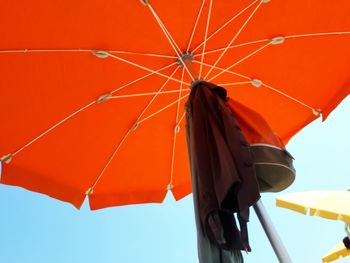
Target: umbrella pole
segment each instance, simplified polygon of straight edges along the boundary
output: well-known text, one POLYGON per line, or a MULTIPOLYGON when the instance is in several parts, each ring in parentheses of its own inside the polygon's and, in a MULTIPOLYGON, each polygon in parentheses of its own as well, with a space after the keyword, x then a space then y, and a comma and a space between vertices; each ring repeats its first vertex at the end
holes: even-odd
POLYGON ((277 232, 273 225, 271 220, 267 213, 265 208, 261 200, 260 200, 254 205, 254 209, 265 232, 276 255, 280 263, 292 263, 292 261, 277 232))
POLYGON ((181 68, 182 67, 186 67, 188 72, 192 75, 194 79, 193 81, 194 83, 197 79, 198 81, 198 72, 194 69, 193 62, 194 59, 193 54, 189 53, 183 53, 181 57, 181 61, 179 58, 178 62, 181 68))

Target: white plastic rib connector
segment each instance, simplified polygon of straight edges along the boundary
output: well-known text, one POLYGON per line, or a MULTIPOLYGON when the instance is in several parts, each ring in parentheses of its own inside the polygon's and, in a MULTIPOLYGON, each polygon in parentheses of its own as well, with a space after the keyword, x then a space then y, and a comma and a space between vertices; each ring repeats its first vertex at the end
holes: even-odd
POLYGON ((109 52, 105 51, 97 50, 93 50, 92 53, 93 54, 97 57, 99 58, 103 58, 101 59, 109 57, 109 52))
POLYGON ((251 83, 253 86, 258 88, 261 87, 262 83, 262 81, 258 79, 254 79, 250 81, 252 82, 251 83))
POLYGON ((172 184, 168 184, 167 189, 169 191, 171 191, 174 187, 172 184))
POLYGON ((321 114, 321 110, 319 109, 312 109, 312 113, 316 116, 319 116, 321 114))
POLYGON ((106 93, 108 94, 101 95, 96 101, 96 103, 100 103, 104 102, 108 100, 112 97, 112 94, 110 93, 106 93))
POLYGON ((91 187, 86 191, 86 195, 89 196, 93 193, 93 188, 91 187))
POLYGON ((138 128, 139 124, 139 122, 135 122, 131 128, 131 129, 129 130, 134 131, 138 128))
POLYGON ((178 125, 176 125, 174 131, 174 132, 178 134, 180 131, 180 126, 178 125))
POLYGON ((281 36, 280 37, 276 37, 272 38, 269 42, 273 45, 276 45, 281 44, 285 42, 285 37, 281 36))
POLYGON ((9 155, 6 155, 0 158, 1 162, 5 163, 6 164, 10 163, 12 161, 13 157, 13 155, 11 154, 7 154, 9 155))

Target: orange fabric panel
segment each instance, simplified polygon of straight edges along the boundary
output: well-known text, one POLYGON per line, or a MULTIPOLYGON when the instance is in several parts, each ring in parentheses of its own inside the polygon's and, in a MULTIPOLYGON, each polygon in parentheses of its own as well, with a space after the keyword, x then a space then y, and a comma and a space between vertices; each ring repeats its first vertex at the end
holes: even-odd
MULTIPOLYGON (((119 144, 137 119, 149 116, 170 104, 168 108, 145 121, 127 137, 96 186, 90 198, 93 209, 109 206, 133 203, 162 202, 170 182, 173 186, 172 192, 177 200, 190 193, 191 187, 185 138, 184 118, 173 151, 174 127, 183 115, 185 98, 178 104, 173 102, 180 98, 178 93, 165 93, 157 96, 144 94, 183 89, 188 93, 191 80, 185 71, 184 86, 171 79, 159 90, 178 65, 176 54, 149 9, 139 1, 107 0, 102 3, 98 0, 72 1, 17 0, 3 2, 0 11, 0 60, 0 157, 16 152, 28 143, 75 112, 80 111, 16 154, 11 162, 3 165, 1 183, 20 186, 80 206, 86 197, 85 192, 94 184, 119 144), (106 50, 130 63, 110 57, 102 59, 93 55, 90 50, 106 50), (93 102, 100 96, 113 91, 113 96, 136 95, 132 97, 117 98, 98 104, 93 102), (151 72, 167 66, 160 76, 151 72), (154 57, 153 53, 168 57, 154 57), (79 111, 91 102, 89 108, 79 111)), ((232 39, 236 46, 228 49, 217 65, 221 69, 237 63, 232 69, 209 81, 226 87, 229 96, 243 106, 253 110, 263 117, 271 128, 285 143, 303 127, 320 116, 314 115, 312 109, 321 110, 324 119, 350 92, 350 22, 348 15, 350 4, 349 0, 327 1, 271 1, 262 4, 243 29, 242 27, 260 1, 244 0, 240 1, 214 1, 209 28, 209 36, 250 4, 243 13, 207 41, 202 78, 211 70, 207 64, 214 64, 232 39), (284 44, 268 46, 258 52, 272 37, 286 36, 284 44), (248 82, 252 79, 259 79, 265 84, 256 88, 248 82), (344 32, 339 34, 318 35, 330 32, 344 32)), ((192 43, 189 42, 202 0, 159 1, 150 2, 182 52, 194 50, 193 72, 199 72, 203 47, 196 48, 204 41, 209 2, 205 3, 192 43)), ((172 78, 181 80, 183 71, 179 68, 172 78)), ((223 70, 215 69, 204 80, 208 80, 223 70)), ((253 125, 250 129, 262 129, 253 125)))
POLYGON ((283 143, 260 114, 233 100, 233 99, 229 98, 227 102, 230 109, 234 115, 243 133, 249 144, 268 144, 276 146, 282 149, 286 148, 283 143))

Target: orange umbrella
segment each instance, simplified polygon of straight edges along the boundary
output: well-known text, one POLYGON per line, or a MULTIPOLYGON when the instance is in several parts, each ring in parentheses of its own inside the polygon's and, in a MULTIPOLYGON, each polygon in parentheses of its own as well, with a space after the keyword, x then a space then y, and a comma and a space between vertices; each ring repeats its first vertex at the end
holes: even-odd
POLYGON ((91 209, 136 203, 161 202, 169 188, 178 200, 191 192, 185 137, 183 104, 188 95, 191 82, 197 79, 203 79, 226 87, 230 96, 240 103, 260 113, 285 143, 304 126, 322 115, 323 120, 350 91, 350 21, 348 17, 349 0, 329 1, 256 0, 230 1, 195 0, 191 1, 122 0, 104 1, 91 0, 50 2, 42 0, 3 2, 0 13, 1 30, 0 55, 1 78, 0 115, 1 124, 0 141, 0 155, 3 168, 1 183, 20 186, 70 203, 79 208, 88 194, 91 209))

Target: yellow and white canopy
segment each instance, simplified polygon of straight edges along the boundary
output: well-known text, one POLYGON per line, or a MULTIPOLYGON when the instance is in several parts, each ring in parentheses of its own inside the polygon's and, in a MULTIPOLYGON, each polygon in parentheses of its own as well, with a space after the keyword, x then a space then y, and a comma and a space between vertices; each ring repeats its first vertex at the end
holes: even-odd
POLYGON ((348 224, 350 224, 350 191, 308 191, 306 192, 302 192, 280 195, 276 197, 276 206, 286 208, 300 213, 307 214, 312 216, 316 215, 325 218, 335 220, 339 220, 343 221, 348 224))
POLYGON ((342 242, 340 242, 322 258, 323 263, 327 263, 332 262, 339 259, 339 258, 346 257, 350 255, 350 250, 346 248, 342 242))

